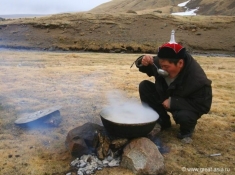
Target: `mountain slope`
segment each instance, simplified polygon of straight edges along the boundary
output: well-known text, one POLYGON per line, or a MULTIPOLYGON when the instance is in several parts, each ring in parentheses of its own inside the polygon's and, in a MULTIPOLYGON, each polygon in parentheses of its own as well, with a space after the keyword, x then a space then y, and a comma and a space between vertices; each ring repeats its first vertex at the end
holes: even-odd
MULTIPOLYGON (((103 4, 89 11, 91 12, 98 13, 125 13, 130 10, 134 11, 139 14, 154 12, 157 12, 165 14, 169 14, 175 12, 182 12, 186 10, 186 8, 182 7, 178 7, 178 3, 179 4, 187 1, 185 0, 133 0, 114 0, 103 4)), ((235 14, 235 1, 233 0, 225 0, 221 1, 217 0, 190 0, 186 7, 190 9, 194 9, 198 7, 200 8, 197 12, 198 15, 217 15, 234 16, 235 14)))
POLYGON ((191 0, 187 5, 188 8, 193 9, 196 7, 199 7, 199 9, 197 12, 197 14, 204 15, 217 15, 234 16, 235 14, 235 1, 233 0, 225 0, 221 1, 217 0, 197 0, 193 1, 191 0))
POLYGON ((176 11, 180 9, 182 9, 176 5, 180 4, 179 3, 185 2, 185 0, 147 0, 149 1, 145 0, 115 0, 102 4, 99 6, 91 10, 90 12, 96 12, 101 13, 105 12, 112 13, 124 13, 130 10, 141 12, 147 12, 156 10, 160 10, 165 12, 167 13, 176 11))

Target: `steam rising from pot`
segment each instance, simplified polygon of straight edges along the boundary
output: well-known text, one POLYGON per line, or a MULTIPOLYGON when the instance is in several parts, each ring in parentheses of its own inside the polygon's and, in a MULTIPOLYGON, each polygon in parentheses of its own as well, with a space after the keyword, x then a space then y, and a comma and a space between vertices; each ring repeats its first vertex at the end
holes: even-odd
POLYGON ((145 123, 152 122, 157 120, 159 116, 153 109, 145 105, 143 105, 138 101, 133 99, 129 99, 124 96, 124 94, 119 91, 115 91, 108 93, 107 97, 109 104, 107 105, 105 109, 105 113, 103 117, 110 121, 117 123, 128 124, 132 124, 145 123))

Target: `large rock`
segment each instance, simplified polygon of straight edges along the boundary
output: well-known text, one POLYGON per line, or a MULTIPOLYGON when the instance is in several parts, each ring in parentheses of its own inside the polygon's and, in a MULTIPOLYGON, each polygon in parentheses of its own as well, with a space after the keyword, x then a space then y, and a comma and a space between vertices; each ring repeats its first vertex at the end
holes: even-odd
POLYGON ((67 147, 72 155, 73 156, 80 157, 85 154, 89 154, 93 153, 97 154, 97 157, 102 160, 106 157, 108 156, 109 152, 112 152, 112 157, 119 156, 120 151, 121 153, 123 148, 128 142, 128 139, 122 138, 118 138, 111 136, 107 135, 107 133, 103 126, 102 126, 89 122, 84 124, 69 131, 67 135, 65 143, 67 147))
POLYGON ((87 154, 94 153, 99 142, 98 134, 104 132, 104 128, 102 126, 92 123, 88 122, 81 126, 75 128, 68 132, 65 143, 67 147, 70 151, 73 156, 77 156, 79 157, 85 154, 87 154))
POLYGON ((150 140, 148 138, 142 137, 143 138, 138 138, 133 140, 124 148, 122 157, 121 166, 128 169, 132 170, 135 174, 140 175, 145 175, 143 174, 149 175, 153 175, 164 174, 165 172, 164 159, 160 152, 159 151, 156 145, 150 140))

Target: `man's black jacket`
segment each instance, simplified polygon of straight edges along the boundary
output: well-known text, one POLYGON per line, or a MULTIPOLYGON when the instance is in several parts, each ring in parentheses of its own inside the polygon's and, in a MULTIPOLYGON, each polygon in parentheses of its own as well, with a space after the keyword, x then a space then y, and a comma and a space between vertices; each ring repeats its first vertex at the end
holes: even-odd
MULTIPOLYGON (((157 69, 152 65, 146 66, 141 66, 141 58, 136 60, 135 64, 140 71, 147 74, 149 76, 155 76, 155 82, 156 90, 160 97, 159 102, 161 103, 167 98, 171 97, 170 104, 170 111, 185 110, 190 110, 195 112, 201 115, 209 112, 211 106, 212 100, 212 93, 211 80, 208 79, 204 71, 201 67, 196 61, 190 54, 186 53, 184 60, 184 67, 180 72, 175 80, 168 86, 164 78, 157 73, 157 69)), ((154 63, 159 66, 158 57, 154 57, 154 63)))

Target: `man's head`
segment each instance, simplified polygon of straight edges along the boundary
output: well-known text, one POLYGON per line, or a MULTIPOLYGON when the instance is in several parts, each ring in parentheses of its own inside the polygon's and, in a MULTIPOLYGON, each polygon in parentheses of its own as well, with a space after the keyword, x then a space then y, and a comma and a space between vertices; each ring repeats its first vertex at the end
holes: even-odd
POLYGON ((165 43, 167 44, 163 44, 159 49, 158 53, 159 63, 162 69, 168 72, 169 73, 169 77, 173 78, 176 77, 183 67, 184 65, 184 59, 186 50, 180 44, 176 43, 165 43))

